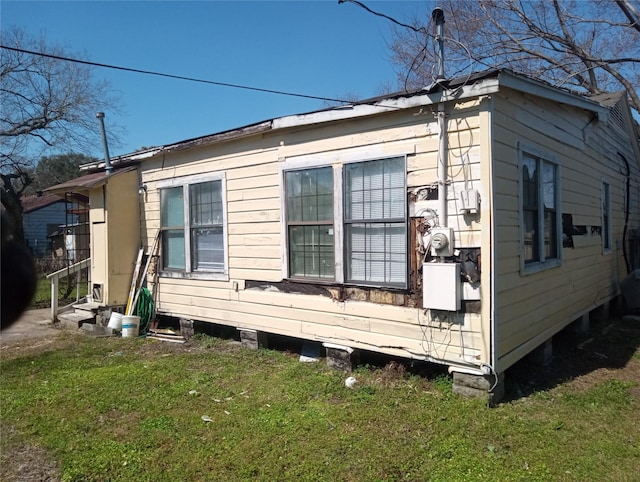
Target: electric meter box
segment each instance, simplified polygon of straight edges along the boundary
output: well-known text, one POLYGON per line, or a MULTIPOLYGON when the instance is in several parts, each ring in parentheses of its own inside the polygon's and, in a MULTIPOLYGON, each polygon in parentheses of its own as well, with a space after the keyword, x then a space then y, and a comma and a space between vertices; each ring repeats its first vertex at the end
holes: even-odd
POLYGON ((459 263, 439 263, 424 263, 422 267, 423 275, 423 307, 427 309, 433 309, 449 311, 458 311, 461 306, 461 292, 460 269, 459 263))
POLYGON ((453 228, 433 228, 429 233, 430 238, 429 241, 431 245, 431 252, 433 256, 445 257, 452 256, 454 251, 454 232, 453 228))

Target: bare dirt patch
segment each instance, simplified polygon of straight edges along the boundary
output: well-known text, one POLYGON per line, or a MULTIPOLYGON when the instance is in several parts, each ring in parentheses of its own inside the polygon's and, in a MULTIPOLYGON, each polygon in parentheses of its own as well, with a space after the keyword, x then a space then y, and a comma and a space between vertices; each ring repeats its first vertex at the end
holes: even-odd
POLYGON ((615 380, 634 382, 631 393, 636 402, 640 405, 640 358, 638 350, 640 346, 640 322, 629 319, 612 319, 608 321, 592 323, 588 334, 576 334, 569 331, 561 332, 553 338, 553 359, 547 366, 541 366, 526 358, 507 371, 507 381, 510 398, 517 398, 528 395, 536 391, 549 389, 561 384, 565 384, 576 391, 587 390, 606 381, 615 380))
POLYGON ((56 482, 60 480, 60 471, 57 462, 42 448, 24 442, 21 436, 11 427, 0 423, 0 438, 2 442, 2 449, 0 453, 0 480, 7 481, 36 482, 56 482))

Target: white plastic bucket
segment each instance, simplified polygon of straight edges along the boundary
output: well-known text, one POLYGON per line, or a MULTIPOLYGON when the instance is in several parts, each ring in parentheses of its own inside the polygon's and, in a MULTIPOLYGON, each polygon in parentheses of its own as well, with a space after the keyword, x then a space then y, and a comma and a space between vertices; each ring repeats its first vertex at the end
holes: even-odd
POLYGON ((122 316, 122 338, 129 337, 137 337, 139 334, 140 316, 122 316))
POLYGON ((122 328, 122 320, 123 316, 121 313, 113 312, 112 311, 108 324, 108 328, 112 328, 111 329, 120 331, 122 328))

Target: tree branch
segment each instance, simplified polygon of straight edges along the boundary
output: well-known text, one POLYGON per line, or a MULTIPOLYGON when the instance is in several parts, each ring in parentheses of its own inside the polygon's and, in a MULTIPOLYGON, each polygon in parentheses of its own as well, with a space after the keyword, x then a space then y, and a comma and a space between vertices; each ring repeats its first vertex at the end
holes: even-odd
POLYGON ((630 27, 640 32, 640 14, 631 3, 627 0, 616 0, 616 3, 624 14, 630 21, 630 27))

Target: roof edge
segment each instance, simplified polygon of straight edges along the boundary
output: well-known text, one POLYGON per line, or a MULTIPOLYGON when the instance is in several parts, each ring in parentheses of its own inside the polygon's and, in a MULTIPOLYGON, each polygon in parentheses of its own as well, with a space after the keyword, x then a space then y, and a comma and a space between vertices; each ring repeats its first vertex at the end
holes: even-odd
POLYGON ((522 92, 524 92, 553 101, 590 111, 596 113, 601 120, 607 120, 609 116, 609 109, 595 101, 583 96, 526 76, 519 75, 509 70, 502 70, 498 77, 500 85, 522 92))
MULTIPOLYGON (((329 122, 360 118, 397 110, 419 107, 495 93, 504 87, 531 94, 549 100, 583 109, 595 113, 602 120, 608 120, 610 110, 604 105, 587 97, 524 75, 515 73, 507 69, 491 69, 462 77, 440 82, 420 90, 409 92, 399 92, 353 103, 300 114, 287 115, 208 135, 193 138, 114 157, 110 161, 115 166, 125 166, 138 163, 164 153, 183 150, 242 138, 283 129, 307 126, 329 122)), ((81 171, 88 171, 104 169, 104 160, 81 166, 81 171)))

